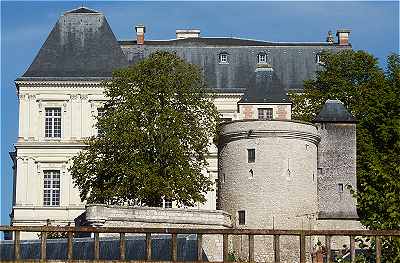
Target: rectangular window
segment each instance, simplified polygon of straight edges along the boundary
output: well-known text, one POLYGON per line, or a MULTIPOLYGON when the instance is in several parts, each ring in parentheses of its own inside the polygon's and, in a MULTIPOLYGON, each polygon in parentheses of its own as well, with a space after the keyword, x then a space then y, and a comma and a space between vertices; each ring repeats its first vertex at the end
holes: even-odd
MULTIPOLYGON (((100 118, 104 116, 104 108, 97 108, 97 114, 98 118, 100 118)), ((103 131, 97 126, 97 134, 98 136, 102 136, 103 135, 103 131)))
POLYGON ((238 211, 239 226, 240 225, 244 225, 246 224, 245 219, 245 211, 243 210, 242 210, 238 211))
POLYGON ((254 163, 255 161, 255 149, 247 149, 248 153, 248 163, 254 163))
POLYGON ((168 199, 165 199, 164 202, 164 206, 162 207, 167 208, 172 208, 172 200, 168 199))
POLYGON ((45 111, 45 137, 48 138, 61 138, 61 108, 46 108, 45 111))
POLYGON ((266 120, 273 119, 273 109, 271 108, 259 108, 258 111, 258 119, 262 120, 266 120))
POLYGON ((338 191, 339 193, 343 193, 344 189, 344 185, 341 183, 339 183, 338 186, 338 191))
POLYGON ((224 53, 221 53, 219 56, 219 63, 222 64, 228 64, 228 54, 224 53))
POLYGON ((46 206, 59 206, 60 204, 60 171, 58 170, 45 170, 44 172, 43 170, 44 178, 44 194, 43 205, 46 206))
POLYGON ((266 64, 267 62, 267 58, 266 54, 259 54, 258 57, 258 63, 261 64, 266 64))

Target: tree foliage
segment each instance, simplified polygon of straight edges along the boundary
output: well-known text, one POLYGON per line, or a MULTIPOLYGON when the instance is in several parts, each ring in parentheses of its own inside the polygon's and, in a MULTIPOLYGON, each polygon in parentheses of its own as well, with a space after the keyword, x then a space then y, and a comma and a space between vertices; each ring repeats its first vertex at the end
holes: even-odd
POLYGON ((218 114, 205 85, 200 70, 194 65, 190 64, 173 54, 165 52, 157 52, 133 66, 115 71, 111 81, 105 83, 105 96, 109 99, 105 104, 103 117, 99 117, 97 126, 102 135, 87 140, 88 147, 73 159, 73 164, 70 169, 75 184, 79 189, 81 199, 90 203, 121 204, 159 206, 164 198, 175 201, 181 205, 190 205, 205 201, 204 194, 210 189, 211 181, 201 172, 207 163, 206 158, 211 140, 215 134, 218 114))
MULTIPOLYGON (((357 184, 358 188, 355 194, 357 198, 359 215, 363 224, 372 229, 400 229, 400 107, 400 55, 393 54, 388 57, 386 72, 379 67, 377 59, 366 52, 348 50, 335 53, 323 53, 323 70, 317 72, 316 78, 305 82, 305 89, 303 94, 291 94, 294 105, 293 118, 311 121, 321 108, 327 99, 340 99, 357 119, 357 184)), ((387 259, 394 260, 389 262, 400 262, 400 240, 393 240, 384 244, 387 259)))

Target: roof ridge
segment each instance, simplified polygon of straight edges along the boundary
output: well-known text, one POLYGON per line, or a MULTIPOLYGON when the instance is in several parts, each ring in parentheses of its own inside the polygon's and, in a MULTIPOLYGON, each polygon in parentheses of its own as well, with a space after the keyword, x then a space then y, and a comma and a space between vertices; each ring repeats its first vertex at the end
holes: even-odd
POLYGON ((82 4, 82 6, 75 8, 64 13, 64 15, 71 14, 100 14, 102 13, 98 11, 84 6, 82 4))

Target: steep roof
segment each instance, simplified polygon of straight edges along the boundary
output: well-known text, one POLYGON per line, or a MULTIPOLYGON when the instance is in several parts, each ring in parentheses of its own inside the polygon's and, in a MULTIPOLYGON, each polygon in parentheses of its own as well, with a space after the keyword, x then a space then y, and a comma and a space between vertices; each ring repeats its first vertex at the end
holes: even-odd
POLYGON ((74 78, 97 77, 111 77, 112 71, 118 68, 124 67, 128 65, 126 57, 123 53, 121 48, 103 14, 87 8, 82 7, 70 11, 61 16, 51 32, 32 63, 22 78, 63 78, 70 77, 74 78))
POLYGON ((287 95, 284 89, 282 89, 282 84, 273 69, 270 65, 266 64, 267 65, 258 65, 255 73, 256 75, 255 80, 245 93, 239 103, 290 103, 287 95))
POLYGON ((328 122, 351 123, 355 123, 356 121, 355 117, 350 113, 347 110, 343 104, 340 100, 327 100, 324 105, 322 109, 318 115, 313 121, 317 123, 328 122))

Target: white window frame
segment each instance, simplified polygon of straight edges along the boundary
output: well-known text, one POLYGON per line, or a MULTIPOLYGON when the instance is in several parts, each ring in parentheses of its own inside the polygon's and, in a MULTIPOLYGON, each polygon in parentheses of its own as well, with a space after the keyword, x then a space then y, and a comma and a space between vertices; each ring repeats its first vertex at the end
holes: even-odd
POLYGON ((273 108, 259 108, 257 109, 258 111, 258 119, 261 120, 269 120, 273 119, 273 108))
POLYGON ((43 170, 43 206, 47 206, 46 207, 50 206, 56 207, 60 206, 61 197, 60 193, 61 185, 61 171, 56 169, 50 169, 48 170, 43 170))
POLYGON ((224 53, 220 53, 219 56, 219 64, 229 64, 229 57, 228 53, 222 52, 224 53))
POLYGON ((259 53, 257 56, 258 65, 259 64, 267 64, 267 54, 263 53, 259 53))
MULTIPOLYGON (((97 107, 97 117, 100 117, 104 115, 104 107, 97 107)), ((100 130, 98 126, 96 126, 97 130, 97 136, 101 136, 102 135, 102 131, 100 130)))
POLYGON ((316 55, 316 63, 320 65, 324 65, 325 64, 321 59, 321 55, 322 54, 318 53, 316 55))
POLYGON ((61 139, 62 135, 62 107, 45 107, 45 119, 44 132, 44 136, 46 139, 50 139, 54 138, 57 139, 61 139), (57 129, 57 134, 56 131, 56 120, 59 124, 59 129, 57 129), (56 115, 56 110, 59 111, 59 115, 56 115))

